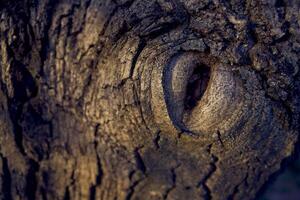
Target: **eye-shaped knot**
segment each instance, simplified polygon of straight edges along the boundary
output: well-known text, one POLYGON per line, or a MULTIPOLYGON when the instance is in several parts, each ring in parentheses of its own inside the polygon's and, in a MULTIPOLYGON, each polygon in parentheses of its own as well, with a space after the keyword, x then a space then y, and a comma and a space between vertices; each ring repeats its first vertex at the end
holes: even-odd
POLYGON ((241 93, 242 88, 237 87, 237 80, 228 66, 221 65, 216 59, 205 54, 194 52, 184 52, 175 55, 170 59, 162 69, 158 69, 158 72, 154 74, 152 86, 153 99, 154 111, 157 121, 163 129, 167 128, 179 131, 198 135, 203 132, 210 132, 218 129, 221 122, 228 119, 228 113, 232 113, 241 100, 241 93))
POLYGON ((179 129, 183 130, 187 130, 183 121, 184 114, 193 110, 197 105, 203 96, 207 89, 209 83, 212 63, 210 60, 202 58, 196 53, 182 53, 184 54, 177 55, 172 58, 168 65, 164 68, 162 80, 164 93, 168 112, 174 126, 179 129))

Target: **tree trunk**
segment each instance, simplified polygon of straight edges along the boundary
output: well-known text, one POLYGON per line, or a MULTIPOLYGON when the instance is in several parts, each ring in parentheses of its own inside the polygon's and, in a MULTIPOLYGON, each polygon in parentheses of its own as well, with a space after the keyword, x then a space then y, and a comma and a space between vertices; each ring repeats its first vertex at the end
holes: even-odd
POLYGON ((252 199, 272 174, 280 169, 281 163, 293 153, 299 132, 300 90, 299 68, 300 60, 300 6, 297 0, 233 0, 229 1, 209 0, 159 0, 155 1, 137 0, 43 0, 3 1, 0 6, 0 199, 10 200, 27 199, 99 199, 103 200, 118 199, 169 199, 252 199))

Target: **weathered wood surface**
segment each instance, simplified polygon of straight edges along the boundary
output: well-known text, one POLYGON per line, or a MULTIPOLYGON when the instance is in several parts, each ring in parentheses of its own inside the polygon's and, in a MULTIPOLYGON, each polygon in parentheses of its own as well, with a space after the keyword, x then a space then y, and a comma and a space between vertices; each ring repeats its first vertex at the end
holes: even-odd
POLYGON ((233 0, 229 1, 209 0, 67 0, 34 0, 10 1, 0 0, 0 199, 10 200, 27 199, 106 199, 253 199, 270 175, 279 170, 282 161, 293 153, 299 130, 300 92, 299 70, 300 42, 300 6, 298 0, 233 0))

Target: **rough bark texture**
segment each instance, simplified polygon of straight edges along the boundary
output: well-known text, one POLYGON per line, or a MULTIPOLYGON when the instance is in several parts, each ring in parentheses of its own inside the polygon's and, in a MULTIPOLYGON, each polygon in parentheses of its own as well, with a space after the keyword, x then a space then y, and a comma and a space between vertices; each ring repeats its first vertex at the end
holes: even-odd
POLYGON ((10 200, 27 199, 100 199, 104 200, 117 199, 252 199, 271 174, 279 170, 283 160, 292 154, 297 140, 299 128, 300 94, 299 63, 300 53, 300 6, 298 0, 154 0, 36 0, 10 1, 0 0, 0 199, 10 200))

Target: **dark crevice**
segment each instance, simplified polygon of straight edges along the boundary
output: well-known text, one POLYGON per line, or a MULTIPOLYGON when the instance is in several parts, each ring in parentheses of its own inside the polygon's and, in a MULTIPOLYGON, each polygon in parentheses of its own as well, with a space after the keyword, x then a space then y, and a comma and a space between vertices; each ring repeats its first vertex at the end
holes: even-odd
POLYGON ((97 124, 95 128, 95 140, 94 145, 97 158, 97 164, 98 172, 96 177, 95 184, 90 187, 90 200, 95 200, 96 198, 96 188, 101 185, 103 176, 103 171, 100 157, 98 153, 97 154, 98 144, 97 140, 99 128, 99 124, 97 124))
POLYGON ((144 147, 140 147, 135 149, 134 154, 136 162, 136 166, 137 170, 132 171, 129 176, 130 179, 132 183, 130 187, 129 186, 128 191, 125 199, 127 200, 131 200, 135 191, 136 186, 140 184, 144 179, 147 176, 146 171, 147 170, 144 162, 139 152, 140 149, 144 147), (144 175, 145 176, 141 177, 137 180, 133 180, 133 177, 136 172, 138 172, 139 169, 144 175))
POLYGON ((116 43, 117 45, 118 39, 119 41, 122 36, 123 36, 129 31, 130 27, 128 27, 128 25, 124 22, 118 31, 114 36, 113 39, 114 43, 116 43))
POLYGON ((245 177, 240 183, 235 186, 233 191, 232 194, 229 195, 227 199, 230 200, 234 200, 236 196, 240 191, 240 186, 241 188, 242 184, 246 184, 244 185, 247 186, 248 172, 245 177))
MULTIPOLYGON (((32 49, 31 48, 32 42, 27 32, 24 32, 25 36, 20 32, 25 25, 21 24, 23 26, 17 28, 16 32, 20 40, 17 41, 15 45, 10 45, 7 49, 8 56, 11 60, 11 67, 9 72, 10 76, 11 86, 6 85, 6 94, 8 101, 8 108, 9 116, 11 120, 13 127, 14 137, 16 146, 27 161, 29 168, 26 176, 26 180, 25 193, 28 199, 35 200, 35 196, 37 189, 37 183, 36 174, 39 169, 39 163, 32 159, 29 159, 23 145, 23 128, 20 123, 21 117, 24 111, 23 109, 25 104, 38 95, 38 87, 35 79, 29 69, 29 67, 25 61, 28 54, 32 49), (10 93, 7 91, 11 90, 10 93), (21 46, 21 48, 17 46, 21 46)), ((23 19, 28 17, 24 14, 23 19)))
POLYGON ((140 39, 136 52, 132 59, 129 75, 129 76, 121 81, 121 83, 117 86, 119 87, 123 86, 126 82, 127 80, 132 78, 134 71, 136 67, 137 62, 140 55, 146 46, 147 45, 146 40, 142 39, 140 39))
POLYGON ((145 38, 147 40, 151 40, 157 38, 157 37, 165 34, 176 28, 177 28, 180 23, 178 22, 168 22, 170 23, 166 23, 159 26, 161 27, 155 29, 146 35, 142 35, 141 37, 145 38))
MULTIPOLYGON (((25 155, 25 153, 22 142, 23 140, 22 129, 19 125, 19 120, 22 110, 24 103, 35 97, 37 95, 38 89, 36 82, 28 68, 25 61, 28 54, 32 49, 31 44, 32 42, 29 35, 28 31, 26 31, 28 26, 24 24, 23 20, 14 19, 16 24, 15 30, 17 39, 12 43, 8 45, 6 49, 8 56, 10 59, 10 64, 11 66, 9 70, 11 86, 9 83, 3 83, 2 87, 7 97, 8 101, 9 113, 11 120, 13 124, 13 130, 15 134, 15 141, 18 148, 23 155, 25 155)), ((28 17, 22 12, 18 12, 19 17, 25 21, 28 17)), ((13 12, 13 10, 10 11, 13 12)))
POLYGON ((7 158, 3 157, 0 153, 0 158, 2 158, 2 169, 3 173, 2 180, 2 189, 3 195, 5 200, 13 200, 12 196, 11 185, 12 180, 11 175, 8 164, 7 158))
POLYGON ((30 73, 23 64, 17 61, 14 61, 12 67, 13 65, 12 74, 11 80, 14 88, 14 92, 13 97, 8 97, 9 112, 11 120, 13 125, 13 129, 15 137, 15 141, 18 148, 23 155, 26 155, 23 145, 23 133, 22 127, 20 124, 20 119, 23 111, 23 107, 25 103, 36 96, 37 96, 38 89, 36 83, 34 79, 31 75, 30 73))
MULTIPOLYGON (((142 180, 138 180, 134 182, 133 183, 128 190, 128 192, 125 199, 127 200, 131 200, 135 190, 135 188, 141 181, 142 180)), ((133 175, 136 171, 133 171, 130 176, 131 179, 133 175)))
POLYGON ((131 200, 134 192, 134 188, 137 184, 136 183, 132 185, 129 189, 129 191, 127 195, 125 200, 131 200))
POLYGON ((175 9, 170 13, 163 11, 159 4, 157 4, 157 8, 156 9, 158 13, 164 13, 164 15, 159 14, 159 15, 152 18, 153 22, 161 20, 163 20, 163 22, 158 23, 153 26, 149 25, 140 35, 140 37, 145 38, 147 41, 152 40, 160 36, 170 32, 175 29, 181 25, 188 25, 190 16, 183 5, 178 2, 172 1, 171 2, 172 5, 175 9))
POLYGON ((160 132, 161 131, 157 132, 156 136, 153 141, 156 148, 157 149, 161 148, 160 147, 160 144, 159 144, 161 137, 160 136, 160 132))
POLYGON ((292 35, 291 36, 290 32, 287 31, 283 36, 275 40, 274 41, 271 45, 275 45, 273 44, 284 42, 289 40, 292 35))
POLYGON ((139 112, 141 117, 141 119, 146 129, 151 132, 149 127, 148 126, 147 120, 145 119, 144 114, 141 103, 139 97, 137 86, 134 83, 133 88, 133 94, 135 102, 135 105, 139 108, 139 112))
POLYGON ((70 194, 69 187, 66 187, 64 196, 63 200, 70 200, 71 198, 70 199, 70 194))
POLYGON ((144 173, 145 175, 146 171, 146 167, 144 162, 139 152, 140 148, 137 148, 136 150, 135 148, 134 155, 136 162, 137 169, 138 169, 144 173))
POLYGON ((237 184, 234 188, 233 193, 232 194, 228 196, 227 200, 234 200, 237 193, 239 192, 238 186, 237 184))
POLYGON ((48 199, 47 196, 47 190, 45 188, 41 188, 40 191, 41 197, 42 195, 42 200, 47 200, 48 199))
POLYGON ((146 44, 146 40, 142 39, 141 39, 139 43, 138 47, 134 56, 132 59, 131 67, 130 69, 130 73, 129 77, 132 77, 139 57, 146 46, 147 42, 146 44))
POLYGON ((29 165, 29 169, 26 178, 26 184, 25 193, 27 197, 28 195, 28 199, 33 200, 37 199, 36 198, 37 184, 38 184, 37 181, 36 173, 37 173, 40 167, 38 163, 38 162, 35 161, 31 159, 28 161, 29 165))
POLYGON ((201 185, 204 189, 206 193, 205 194, 204 198, 207 200, 211 200, 212 198, 212 192, 206 183, 207 181, 216 170, 216 166, 214 164, 210 164, 211 169, 208 174, 204 177, 204 179, 200 181, 198 185, 200 187, 201 185))
MULTIPOLYGON (((15 26, 13 26, 11 31, 15 32, 15 40, 7 45, 8 45, 6 49, 10 63, 10 68, 8 72, 10 76, 9 79, 9 83, 3 83, 2 88, 6 95, 8 100, 8 110, 9 114, 13 127, 14 137, 16 145, 22 155, 26 156, 26 154, 23 145, 23 132, 22 128, 20 124, 20 118, 22 114, 24 104, 33 98, 37 96, 38 90, 35 78, 33 76, 28 65, 28 58, 33 50, 32 45, 33 41, 35 37, 32 28, 29 23, 29 15, 23 10, 26 10, 26 6, 21 3, 19 4, 14 4, 8 8, 10 16, 12 19, 15 26)), ((7 34, 5 37, 8 38, 7 34)))
POLYGON ((221 137, 221 135, 220 131, 217 131, 216 133, 217 139, 222 147, 224 147, 224 143, 221 137))
POLYGON ((281 28, 284 33, 282 36, 274 40, 270 45, 275 45, 275 44, 284 42, 289 41, 292 36, 292 35, 289 30, 290 26, 290 23, 288 22, 284 22, 281 28))
POLYGON ((53 17, 56 5, 58 2, 58 0, 50 0, 46 6, 45 19, 45 26, 42 28, 44 29, 39 31, 44 34, 41 40, 41 47, 40 54, 41 60, 40 73, 39 73, 42 77, 44 74, 44 64, 46 60, 48 55, 49 45, 49 31, 51 26, 51 22, 53 17))
POLYGON ((53 133, 52 134, 53 129, 51 120, 45 119, 43 118, 44 114, 43 108, 41 104, 37 104, 31 105, 33 104, 29 103, 24 106, 22 114, 19 120, 19 124, 22 125, 23 134, 26 138, 28 140, 34 140, 35 142, 32 146, 32 147, 37 158, 37 160, 42 160, 48 157, 49 155, 49 149, 50 145, 49 143, 51 140, 53 133), (42 131, 38 128, 36 127, 43 127, 42 131))
POLYGON ((134 0, 122 2, 121 0, 120 2, 117 0, 112 0, 113 3, 119 7, 126 8, 128 8, 133 4, 134 0))
POLYGON ((276 0, 275 5, 276 8, 285 7, 286 5, 284 1, 285 0, 276 0))
MULTIPOLYGON (((129 9, 133 3, 134 1, 134 0, 126 2, 122 4, 119 4, 113 0, 113 1, 116 6, 115 8, 108 19, 106 26, 105 24, 103 30, 106 31, 106 29, 108 26, 111 20, 114 16, 117 13, 121 10, 129 9)), ((131 25, 133 24, 128 24, 125 19, 123 23, 121 26, 120 26, 117 32, 113 34, 112 40, 117 44, 118 40, 123 36, 129 31, 130 31, 132 27, 131 25)))
POLYGON ((258 37, 255 31, 256 25, 257 24, 252 23, 248 23, 247 28, 248 31, 247 32, 248 36, 252 43, 253 44, 257 44, 258 42, 258 37))
POLYGON ((180 164, 175 167, 171 169, 171 173, 172 185, 171 187, 167 189, 163 197, 164 200, 167 200, 170 193, 174 188, 175 190, 177 177, 175 170, 180 167, 180 164))
MULTIPOLYGON (((38 88, 35 80, 32 75, 27 66, 20 61, 17 60, 15 56, 18 55, 14 52, 18 49, 11 49, 15 47, 9 47, 7 51, 11 59, 10 80, 12 84, 11 88, 8 88, 8 85, 2 83, 2 88, 5 93, 8 100, 8 111, 11 122, 14 135, 15 144, 20 153, 24 156, 28 163, 29 169, 26 178, 25 194, 30 199, 35 200, 35 196, 37 188, 36 172, 38 171, 39 167, 38 163, 32 159, 27 159, 28 157, 24 148, 23 143, 23 129, 20 123, 20 119, 22 115, 24 105, 33 98, 38 95, 38 88), (9 94, 9 89, 11 90, 9 94)), ((11 177, 7 163, 6 158, 3 161, 4 164, 3 169, 5 175, 4 178, 5 181, 4 190, 5 199, 11 199, 11 182, 11 177)), ((26 50, 26 45, 30 45, 26 43, 24 47, 26 50)))
MULTIPOLYGON (((75 36, 76 36, 82 32, 84 28, 84 27, 86 24, 86 20, 83 20, 82 24, 81 24, 79 29, 75 31, 73 31, 69 34, 75 36)), ((86 19, 87 13, 89 8, 91 4, 91 0, 87 0, 84 5, 83 8, 85 10, 84 12, 83 19, 86 19)), ((80 4, 72 8, 73 10, 71 15, 74 14, 75 10, 75 8, 80 9, 80 4)), ((73 22, 72 19, 71 21, 73 22)), ((79 60, 81 60, 80 58, 79 60)))
POLYGON ((14 115, 21 113, 19 112, 20 108, 13 107, 10 107, 9 110, 10 115, 12 120, 14 136, 15 142, 17 147, 22 155, 26 156, 25 150, 23 144, 23 137, 22 128, 15 119, 14 115))
MULTIPOLYGON (((74 22, 73 23, 73 18, 72 18, 77 8, 77 10, 81 9, 80 4, 81 3, 77 4, 73 3, 75 4, 72 4, 70 11, 66 14, 60 16, 60 20, 61 22, 64 18, 68 18, 68 21, 65 28, 66 30, 67 37, 76 36, 77 32, 72 32, 72 26, 74 22)), ((61 25, 60 27, 59 25, 59 29, 62 29, 61 25)))
POLYGON ((212 197, 212 192, 210 188, 209 188, 207 184, 207 180, 212 176, 217 169, 216 163, 218 162, 218 158, 214 155, 211 152, 212 145, 209 145, 208 148, 208 152, 211 156, 212 158, 212 162, 210 164, 210 170, 202 180, 198 182, 198 187, 203 187, 206 193, 203 199, 210 200, 214 197, 212 197))
POLYGON ((101 162, 99 156, 97 156, 97 162, 98 172, 96 177, 96 181, 94 185, 90 188, 90 200, 96 200, 96 190, 97 186, 100 186, 102 182, 103 172, 101 162))
POLYGON ((185 100, 185 105, 184 103, 185 110, 192 110, 197 104, 204 94, 208 86, 208 82, 209 84, 211 70, 210 67, 209 67, 205 65, 198 65, 194 70, 192 75, 189 80, 187 87, 186 97, 185 100))

